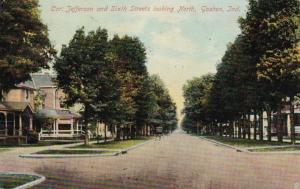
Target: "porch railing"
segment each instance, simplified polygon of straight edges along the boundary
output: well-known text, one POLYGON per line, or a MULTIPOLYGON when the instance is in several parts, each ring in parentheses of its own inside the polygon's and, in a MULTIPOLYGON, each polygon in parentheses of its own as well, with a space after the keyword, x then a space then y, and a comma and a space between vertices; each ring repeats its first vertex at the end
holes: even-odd
POLYGON ((0 135, 6 135, 6 130, 4 129, 5 130, 0 130, 0 135))
POLYGON ((44 137, 51 137, 49 138, 54 137, 52 138, 61 137, 67 137, 71 138, 73 137, 77 137, 84 133, 82 130, 45 130, 41 129, 41 133, 40 131, 39 136, 40 139, 44 137))

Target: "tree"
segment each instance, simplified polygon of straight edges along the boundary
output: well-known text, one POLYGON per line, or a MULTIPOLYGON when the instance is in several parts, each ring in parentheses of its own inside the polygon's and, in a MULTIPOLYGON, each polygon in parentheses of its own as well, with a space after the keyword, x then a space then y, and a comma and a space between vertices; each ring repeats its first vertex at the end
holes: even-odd
MULTIPOLYGON (((260 0, 258 1, 250 1, 250 9, 247 16, 242 25, 243 32, 249 39, 257 58, 255 59, 257 66, 257 75, 259 80, 262 84, 266 93, 265 99, 268 109, 277 109, 277 116, 279 117, 277 127, 278 140, 282 142, 282 120, 281 111, 284 99, 288 96, 292 102, 295 95, 300 92, 297 86, 299 76, 299 60, 297 60, 296 46, 299 40, 297 37, 297 25, 296 18, 299 17, 299 1, 295 0, 282 0, 276 1, 260 0)), ((292 132, 292 140, 294 140, 294 132, 292 132)), ((292 123, 292 131, 294 130, 294 126, 292 123)), ((292 118, 290 122, 294 122, 292 118)), ((270 132, 269 134, 269 141, 270 139, 270 132)))
POLYGON ((95 82, 96 86, 95 89, 96 95, 94 100, 93 98, 94 103, 94 107, 96 112, 96 118, 98 122, 104 123, 104 143, 107 139, 107 134, 106 136, 108 126, 111 126, 117 123, 119 111, 118 113, 118 103, 120 99, 120 84, 117 78, 116 72, 117 72, 114 60, 111 54, 107 53, 104 61, 100 61, 98 65, 100 67, 96 73, 95 72, 97 80, 95 82))
POLYGON ((208 122, 207 118, 208 106, 209 98, 213 83, 214 79, 214 75, 210 74, 208 74, 198 78, 193 78, 195 79, 189 81, 185 84, 183 88, 184 92, 185 103, 184 113, 191 119, 196 123, 197 130, 197 134, 201 133, 200 132, 200 125, 204 126, 203 125, 208 122))
POLYGON ((119 36, 115 35, 113 39, 110 42, 110 51, 113 55, 116 67, 117 73, 116 71, 117 78, 120 84, 120 90, 119 113, 119 122, 117 125, 117 138, 120 138, 121 126, 123 126, 123 137, 124 135, 124 131, 129 129, 131 137, 136 136, 138 129, 137 123, 139 123, 136 118, 139 106, 137 99, 141 95, 138 93, 143 92, 141 89, 143 84, 143 80, 147 77, 147 70, 145 65, 146 61, 146 51, 144 46, 138 38, 129 37, 127 35, 121 38, 119 36), (133 131, 134 125, 135 127, 133 131))
POLYGON ((150 78, 151 83, 150 87, 152 92, 154 96, 154 101, 152 102, 151 111, 149 111, 149 124, 153 126, 153 130, 157 127, 162 127, 164 132, 166 133, 175 130, 177 127, 177 123, 176 106, 169 94, 169 93, 165 86, 163 82, 158 75, 151 75, 150 78))
POLYGON ((78 29, 70 42, 68 46, 64 45, 62 48, 60 56, 56 61, 53 68, 56 70, 57 74, 58 87, 62 89, 66 95, 65 104, 70 107, 76 103, 82 104, 82 114, 85 125, 85 129, 86 135, 85 140, 85 144, 88 144, 88 123, 95 118, 94 116, 99 109, 99 102, 97 103, 95 99, 99 98, 99 89, 102 89, 99 85, 100 79, 107 78, 108 74, 103 67, 107 68, 105 61, 108 46, 107 41, 107 31, 100 28, 95 32, 91 32, 87 35, 85 35, 84 28, 78 29))
POLYGON ((2 4, 2 8, 0 12, 0 73, 1 77, 0 84, 0 100, 2 97, 2 91, 7 91, 16 86, 14 85, 25 81, 30 78, 30 73, 36 72, 43 68, 48 68, 48 62, 52 59, 56 52, 51 45, 48 36, 48 31, 47 26, 42 23, 40 18, 40 14, 38 10, 38 0, 18 0, 10 1, 6 0, 1 2, 2 4))

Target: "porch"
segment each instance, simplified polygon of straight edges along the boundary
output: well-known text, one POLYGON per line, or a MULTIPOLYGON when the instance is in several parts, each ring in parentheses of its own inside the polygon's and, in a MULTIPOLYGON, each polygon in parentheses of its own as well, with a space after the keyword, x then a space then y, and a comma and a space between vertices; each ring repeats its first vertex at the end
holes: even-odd
POLYGON ((32 108, 31 108, 29 103, 21 102, 0 102, 0 142, 6 143, 7 142, 12 142, 16 141, 19 143, 23 140, 26 144, 28 132, 32 130, 33 130, 33 113, 32 108))
POLYGON ((83 133, 82 124, 80 124, 80 116, 71 112, 68 110, 45 109, 44 109, 38 111, 36 115, 40 119, 44 120, 41 126, 39 133, 39 140, 43 140, 64 139, 77 139, 81 137, 83 133))

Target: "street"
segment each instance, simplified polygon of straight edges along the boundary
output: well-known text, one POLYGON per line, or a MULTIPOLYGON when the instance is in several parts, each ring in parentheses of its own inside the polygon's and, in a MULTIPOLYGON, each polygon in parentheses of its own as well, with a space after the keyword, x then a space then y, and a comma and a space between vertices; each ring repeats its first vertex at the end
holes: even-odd
POLYGON ((238 152, 232 149, 217 146, 212 143, 202 140, 198 137, 185 134, 183 131, 178 130, 171 135, 162 137, 160 141, 156 140, 120 156, 108 157, 75 158, 65 159, 21 159, 17 155, 31 150, 27 149, 17 150, 1 153, 0 158, 0 172, 4 171, 35 172, 46 176, 47 180, 35 188, 101 188, 105 189, 110 188, 131 188, 148 189, 152 188, 175 189, 179 188, 186 189, 198 188, 204 189, 300 189, 300 160, 299 155, 285 154, 281 155, 267 154, 250 154, 238 152))

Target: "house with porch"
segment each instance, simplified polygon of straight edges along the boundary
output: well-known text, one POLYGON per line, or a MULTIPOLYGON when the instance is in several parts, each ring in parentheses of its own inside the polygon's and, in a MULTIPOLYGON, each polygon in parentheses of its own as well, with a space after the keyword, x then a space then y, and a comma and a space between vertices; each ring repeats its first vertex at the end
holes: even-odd
POLYGON ((0 101, 0 142, 5 143, 11 141, 18 141, 18 143, 22 142, 26 142, 29 131, 33 130, 34 102, 34 93, 35 89, 30 85, 26 85, 30 83, 29 81, 27 84, 23 84, 17 85, 14 89, 10 90, 6 95, 4 92, 2 101, 0 101))
POLYGON ((62 107, 61 103, 64 96, 63 92, 57 88, 54 81, 55 77, 49 74, 32 74, 30 80, 15 86, 15 88, 9 91, 0 102, 0 140, 5 142, 12 139, 17 139, 19 143, 21 141, 27 142, 26 141, 29 131, 35 131, 39 133, 39 140, 50 139, 70 139, 79 138, 82 134, 82 126, 80 123, 80 115, 62 107))
POLYGON ((80 124, 80 120, 81 116, 79 114, 75 113, 68 109, 62 107, 61 103, 65 96, 62 90, 58 89, 55 83, 55 76, 48 74, 32 74, 31 76, 32 82, 36 91, 36 97, 40 97, 35 100, 41 102, 36 104, 36 111, 35 116, 40 126, 36 129, 39 133, 39 140, 56 139, 73 139, 80 138, 83 133, 82 128, 82 124, 80 124))

